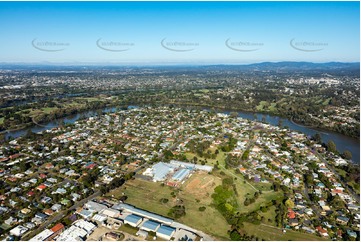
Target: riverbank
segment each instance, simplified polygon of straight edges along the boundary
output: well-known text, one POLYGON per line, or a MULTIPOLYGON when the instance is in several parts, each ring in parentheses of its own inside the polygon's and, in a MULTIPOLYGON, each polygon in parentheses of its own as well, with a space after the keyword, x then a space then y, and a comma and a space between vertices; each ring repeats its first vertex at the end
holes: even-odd
POLYGON ((159 106, 164 105, 174 105, 178 107, 187 107, 204 108, 212 110, 213 109, 223 111, 223 110, 235 112, 239 112, 256 113, 265 115, 276 116, 281 118, 282 119, 287 119, 292 120, 293 123, 299 126, 303 126, 308 128, 327 133, 327 132, 331 132, 346 136, 350 138, 357 140, 361 139, 360 138, 359 136, 351 136, 330 128, 328 127, 312 126, 306 125, 303 123, 294 121, 292 116, 290 117, 283 115, 279 113, 263 111, 257 111, 249 109, 239 108, 229 107, 222 105, 217 106, 205 104, 201 104, 182 102, 184 103, 172 102, 167 102, 165 103, 153 103, 155 104, 144 103, 138 104, 141 105, 155 105, 159 106))
MULTIPOLYGON (((288 120, 295 125, 306 128, 314 130, 324 134, 329 133, 333 133, 344 136, 359 142, 359 137, 355 137, 346 135, 342 133, 335 131, 334 130, 321 127, 310 126, 294 121, 292 117, 289 118, 283 115, 266 112, 248 110, 232 108, 232 107, 219 106, 205 105, 199 105, 191 103, 187 104, 173 103, 167 103, 163 105, 175 105, 178 107, 184 107, 186 106, 190 108, 199 108, 213 110, 213 109, 218 112, 229 112, 248 113, 252 115, 256 114, 259 115, 263 115, 267 116, 277 117, 282 120, 288 120)), ((143 104, 146 105, 148 104, 143 104)))
MULTIPOLYGON (((170 103, 162 105, 173 105, 185 108, 194 108, 212 110, 216 112, 228 114, 232 112, 237 112, 240 117, 250 120, 256 120, 260 122, 264 121, 272 125, 277 126, 282 119, 282 126, 286 126, 291 130, 297 131, 305 134, 311 136, 317 133, 320 133, 322 141, 326 143, 331 140, 335 143, 337 148, 341 153, 348 149, 351 152, 353 157, 352 162, 359 164, 360 162, 360 140, 334 132, 307 127, 297 124, 286 118, 262 113, 243 111, 239 111, 232 109, 228 109, 225 107, 219 107, 199 105, 198 106, 190 105, 182 105, 170 103)), ((100 109, 90 110, 65 117, 59 118, 56 122, 54 121, 46 123, 34 124, 34 126, 23 129, 5 133, 6 139, 20 137, 26 134, 29 130, 36 133, 57 127, 62 123, 67 124, 73 123, 83 117, 85 118, 97 115, 100 111, 105 113, 114 112, 118 109, 127 107, 123 103, 122 105, 110 106, 100 109)), ((137 107, 132 104, 128 104, 128 108, 137 107)), ((136 106, 151 106, 146 104, 140 104, 136 106)), ((160 104, 152 106, 162 106, 160 104)))

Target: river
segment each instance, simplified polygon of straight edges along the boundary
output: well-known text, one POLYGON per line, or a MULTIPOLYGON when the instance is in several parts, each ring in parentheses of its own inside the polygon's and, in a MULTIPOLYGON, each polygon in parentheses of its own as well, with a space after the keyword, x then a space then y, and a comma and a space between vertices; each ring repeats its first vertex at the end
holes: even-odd
MULTIPOLYGON (((269 115, 260 113, 244 112, 238 112, 239 116, 246 119, 253 120, 257 119, 258 121, 262 121, 263 116, 265 117, 265 121, 270 124, 277 126, 280 120, 282 120, 283 126, 287 126, 292 130, 301 132, 309 136, 311 136, 317 133, 320 133, 323 142, 327 143, 330 140, 334 141, 339 152, 344 152, 342 151, 349 150, 352 154, 352 159, 355 164, 360 164, 360 140, 353 138, 334 132, 329 131, 325 131, 299 125, 287 119, 276 116, 269 115)), ((5 134, 6 139, 13 138, 17 138, 22 136, 26 134, 29 130, 35 133, 54 128, 58 126, 62 122, 65 124, 71 124, 80 119, 97 115, 98 111, 88 111, 63 118, 56 121, 53 121, 43 125, 35 125, 32 127, 14 131, 10 131, 5 134)), ((116 112, 119 108, 114 107, 110 108, 105 108, 100 111, 107 113, 116 112)), ((231 111, 218 111, 229 114, 231 111)), ((134 108, 137 106, 130 106, 127 108, 134 108)))

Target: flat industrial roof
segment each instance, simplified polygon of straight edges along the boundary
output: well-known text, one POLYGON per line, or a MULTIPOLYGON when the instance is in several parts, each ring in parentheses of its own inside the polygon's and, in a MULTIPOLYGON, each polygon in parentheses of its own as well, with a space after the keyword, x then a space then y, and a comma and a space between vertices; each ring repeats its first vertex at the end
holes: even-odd
POLYGON ((46 239, 51 236, 54 232, 52 230, 48 229, 44 230, 29 240, 30 241, 42 241, 46 239))
POLYGON ((174 167, 169 164, 163 163, 164 162, 160 162, 152 166, 153 170, 153 176, 156 180, 160 180, 164 179, 167 175, 173 168, 174 167))
POLYGON ((184 179, 190 172, 189 169, 182 169, 178 170, 173 176, 172 179, 176 180, 180 180, 179 181, 184 179))
POLYGON ((142 227, 147 228, 151 230, 156 230, 157 228, 157 227, 161 224, 151 220, 149 220, 145 222, 144 222, 142 226, 142 227))
POLYGON ((175 228, 163 225, 157 230, 157 233, 159 233, 169 236, 171 236, 174 231, 176 230, 175 228))
POLYGON ((119 210, 127 210, 132 213, 158 221, 164 223, 168 223, 170 224, 174 221, 173 220, 150 212, 140 209, 134 207, 130 205, 122 203, 121 203, 114 205, 112 208, 119 210))
POLYGON ((127 221, 132 222, 130 223, 135 223, 140 222, 138 221, 142 219, 142 217, 132 214, 130 215, 129 215, 124 219, 127 221))

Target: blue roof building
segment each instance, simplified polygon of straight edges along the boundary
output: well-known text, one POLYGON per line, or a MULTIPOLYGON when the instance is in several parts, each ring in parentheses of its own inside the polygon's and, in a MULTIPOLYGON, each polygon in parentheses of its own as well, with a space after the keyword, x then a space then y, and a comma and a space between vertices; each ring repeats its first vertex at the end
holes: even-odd
POLYGON ((121 210, 135 214, 152 220, 162 223, 170 225, 173 221, 172 219, 167 218, 160 215, 156 214, 140 209, 134 207, 128 204, 122 203, 120 203, 115 205, 111 208, 118 210, 121 210))
POLYGON ((124 223, 127 224, 132 225, 130 226, 136 227, 140 224, 143 218, 139 216, 132 214, 130 215, 129 215, 124 219, 124 223))
POLYGON ((182 167, 186 168, 190 170, 199 170, 203 171, 210 172, 214 169, 213 168, 212 166, 204 165, 199 165, 191 163, 183 162, 175 160, 171 160, 170 163, 172 165, 178 167, 182 167))
POLYGON ((76 212, 83 217, 83 218, 88 219, 92 216, 93 213, 91 211, 84 209, 83 208, 80 212, 76 212))
POLYGON ((152 231, 154 232, 160 227, 160 223, 154 222, 156 221, 149 220, 145 222, 144 222, 141 227, 141 229, 142 229, 146 231, 152 231))
POLYGON ((178 170, 173 176, 172 179, 177 181, 181 181, 183 180, 189 175, 190 171, 189 169, 182 169, 178 170))
POLYGON ((158 230, 157 229, 156 235, 167 240, 170 240, 174 234, 176 230, 175 228, 167 226, 162 225, 158 230))

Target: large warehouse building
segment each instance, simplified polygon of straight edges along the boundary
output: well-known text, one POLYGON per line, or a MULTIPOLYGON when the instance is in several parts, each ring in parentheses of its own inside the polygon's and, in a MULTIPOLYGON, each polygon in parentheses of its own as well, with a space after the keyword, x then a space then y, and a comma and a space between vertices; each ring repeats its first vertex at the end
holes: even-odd
POLYGON ((157 231, 157 230, 160 226, 161 224, 151 220, 149 220, 145 222, 141 225, 140 229, 141 228, 142 230, 149 231, 153 231, 153 232, 157 231))
POLYGON ((130 226, 136 227, 141 223, 143 218, 139 216, 132 214, 128 215, 124 220, 124 223, 127 224, 132 225, 130 226))
POLYGON ((154 164, 151 168, 147 168, 143 173, 143 175, 152 177, 154 182, 163 182, 167 180, 171 184, 183 181, 189 176, 192 171, 201 171, 210 172, 213 170, 213 166, 204 165, 200 165, 178 161, 177 160, 173 160, 168 163, 161 162, 154 164))
POLYGON ((176 230, 175 228, 167 226, 162 225, 158 230, 157 229, 156 235, 167 240, 170 240, 174 234, 176 230))
POLYGON ((173 223, 173 220, 147 211, 133 207, 133 206, 124 203, 120 203, 115 205, 111 208, 115 209, 120 210, 127 212, 143 217, 150 219, 157 222, 169 225, 173 223))
POLYGON ((191 170, 187 169, 183 168, 185 169, 181 169, 176 172, 172 177, 172 180, 177 181, 182 181, 189 176, 190 172, 190 171, 191 170))
POLYGON ((214 169, 213 168, 212 166, 204 165, 200 165, 189 163, 179 161, 175 160, 171 160, 170 163, 170 164, 178 167, 183 167, 192 170, 199 170, 203 171, 210 172, 214 169))
POLYGON ((169 173, 174 172, 175 167, 173 165, 161 162, 160 162, 156 164, 151 168, 149 168, 142 174, 145 175, 153 177, 153 181, 156 182, 160 181, 164 181, 169 173))

